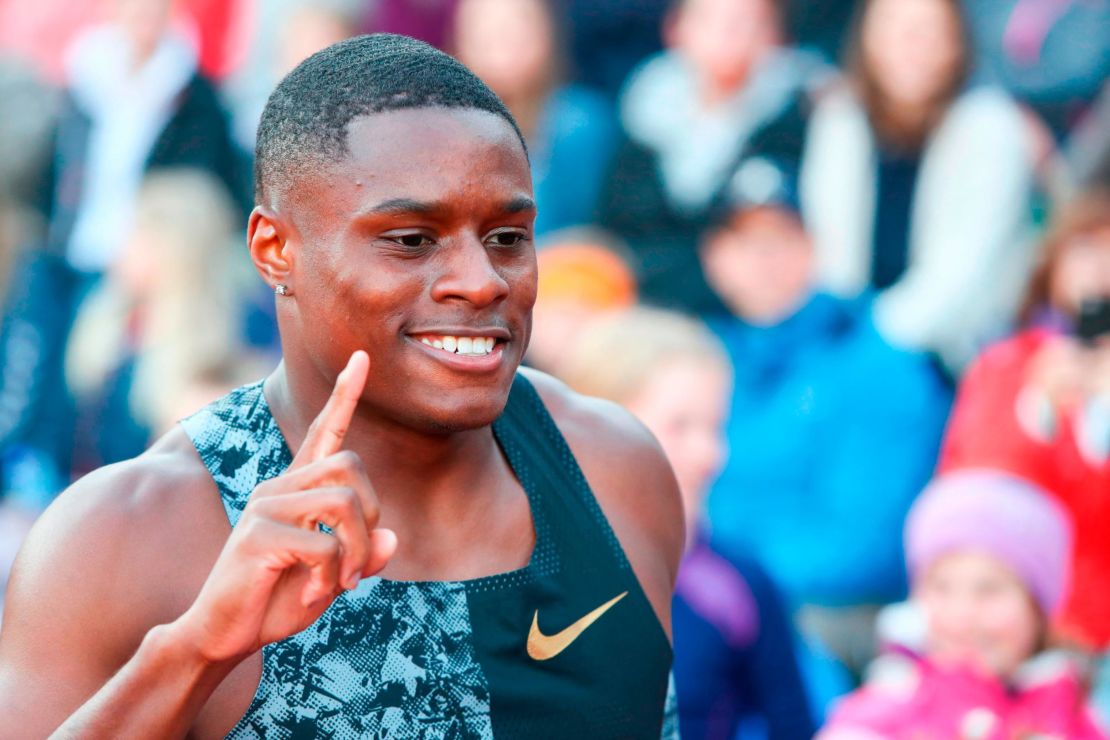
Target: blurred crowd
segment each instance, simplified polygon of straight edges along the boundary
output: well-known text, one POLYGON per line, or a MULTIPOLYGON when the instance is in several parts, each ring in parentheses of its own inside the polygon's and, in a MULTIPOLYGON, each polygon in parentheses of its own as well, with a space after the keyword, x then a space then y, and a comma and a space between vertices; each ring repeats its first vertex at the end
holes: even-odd
POLYGON ((263 104, 276 81, 312 52, 357 33, 387 31, 417 36, 459 57, 505 101, 528 141, 536 191, 540 290, 528 363, 630 410, 655 434, 673 464, 686 505, 689 537, 674 604, 675 676, 684 738, 1103 738, 1110 724, 1110 0, 0 0, 0 585, 27 528, 63 487, 93 468, 136 455, 177 420, 272 367, 280 353, 271 297, 253 272, 242 239, 252 199, 252 139, 263 104))

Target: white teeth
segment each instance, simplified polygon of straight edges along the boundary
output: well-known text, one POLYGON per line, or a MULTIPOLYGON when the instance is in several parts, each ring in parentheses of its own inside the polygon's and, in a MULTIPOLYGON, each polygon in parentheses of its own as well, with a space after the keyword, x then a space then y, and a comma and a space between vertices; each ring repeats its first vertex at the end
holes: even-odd
POLYGON ((440 338, 421 337, 420 340, 423 344, 452 353, 471 356, 482 356, 490 353, 496 345, 497 341, 494 337, 466 337, 444 336, 440 338))

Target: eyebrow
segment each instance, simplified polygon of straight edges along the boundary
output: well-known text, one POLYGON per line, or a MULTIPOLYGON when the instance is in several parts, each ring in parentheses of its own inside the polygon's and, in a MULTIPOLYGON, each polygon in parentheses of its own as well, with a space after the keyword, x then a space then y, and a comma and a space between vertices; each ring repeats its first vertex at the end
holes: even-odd
MULTIPOLYGON (((441 205, 435 202, 421 201, 415 199, 402 197, 389 199, 362 211, 359 215, 363 217, 377 215, 385 215, 411 213, 426 215, 431 215, 444 209, 441 205)), ((536 205, 533 199, 523 196, 517 196, 501 205, 501 211, 508 214, 513 214, 536 209, 536 205)))

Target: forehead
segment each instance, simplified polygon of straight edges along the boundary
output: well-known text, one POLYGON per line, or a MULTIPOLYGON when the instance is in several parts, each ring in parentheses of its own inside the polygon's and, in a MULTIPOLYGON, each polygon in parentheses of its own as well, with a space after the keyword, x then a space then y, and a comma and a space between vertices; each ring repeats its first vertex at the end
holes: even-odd
POLYGON ((337 163, 335 173, 344 182, 353 183, 362 193, 390 197, 442 198, 457 190, 466 190, 471 197, 480 196, 483 191, 497 197, 506 189, 525 189, 530 196, 532 188, 529 164, 523 147, 512 125, 498 115, 476 109, 417 108, 375 113, 354 119, 348 127, 346 156, 337 163))

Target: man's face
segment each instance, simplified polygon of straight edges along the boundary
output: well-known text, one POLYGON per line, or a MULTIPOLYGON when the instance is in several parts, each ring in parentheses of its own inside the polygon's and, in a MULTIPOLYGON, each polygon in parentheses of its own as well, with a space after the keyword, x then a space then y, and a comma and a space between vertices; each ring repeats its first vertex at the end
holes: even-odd
POLYGON ((454 431, 488 425, 500 414, 529 337, 538 276, 531 232, 535 215, 530 172, 524 151, 511 126, 498 116, 478 110, 425 108, 378 113, 353 120, 348 130, 349 155, 310 181, 294 199, 295 236, 285 242, 292 259, 293 296, 279 300, 286 354, 302 352, 323 376, 330 379, 356 349, 365 349, 370 357, 369 377, 363 396, 367 410, 424 432, 454 431))

